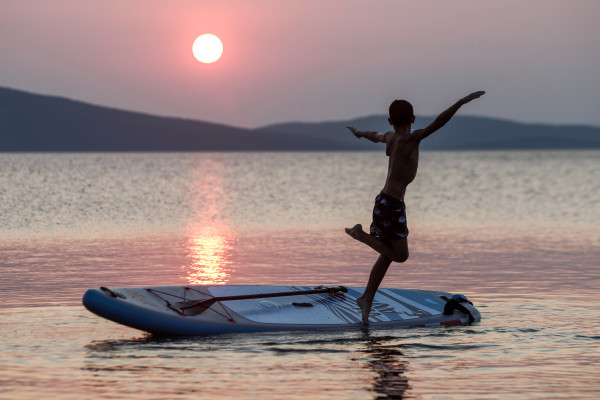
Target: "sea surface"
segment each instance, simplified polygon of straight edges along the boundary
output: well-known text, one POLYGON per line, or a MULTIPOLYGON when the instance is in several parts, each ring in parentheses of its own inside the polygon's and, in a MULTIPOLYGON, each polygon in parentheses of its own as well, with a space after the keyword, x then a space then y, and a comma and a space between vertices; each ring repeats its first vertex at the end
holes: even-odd
POLYGON ((407 192, 410 258, 405 264, 393 264, 382 286, 442 290, 467 295, 482 313, 482 322, 470 326, 395 330, 354 329, 342 332, 233 334, 184 338, 159 338, 102 319, 85 310, 80 301, 85 289, 101 286, 142 286, 200 284, 364 285, 377 254, 344 234, 344 227, 369 224, 373 201, 385 180, 387 160, 383 152, 86 154, 0 154, 0 399, 592 399, 600 398, 600 151, 422 152, 419 173, 407 192))

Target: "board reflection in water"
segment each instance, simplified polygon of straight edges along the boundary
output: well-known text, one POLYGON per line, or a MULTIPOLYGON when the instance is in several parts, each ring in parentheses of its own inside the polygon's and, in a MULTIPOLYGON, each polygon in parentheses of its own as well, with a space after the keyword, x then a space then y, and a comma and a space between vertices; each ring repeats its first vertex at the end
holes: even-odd
POLYGON ((187 397, 181 393, 193 394, 197 398, 290 398, 294 399, 355 398, 401 399, 411 395, 409 380, 409 357, 402 353, 404 336, 370 333, 366 331, 362 333, 263 334, 258 336, 242 334, 187 338, 147 336, 124 339, 93 340, 84 345, 85 353, 82 370, 88 373, 84 387, 96 396, 107 395, 117 390, 128 398, 149 394, 145 388, 150 381, 160 375, 162 384, 151 394, 165 398, 187 397), (141 356, 144 361, 143 366, 136 362, 141 356), (224 359, 234 363, 223 364, 224 359))
POLYGON ((365 362, 375 374, 373 380, 372 387, 372 391, 379 395, 375 398, 396 399, 400 399, 404 398, 405 392, 410 389, 409 381, 407 375, 408 362, 403 354, 399 349, 399 345, 393 343, 384 337, 375 337, 370 335, 366 330, 364 334, 365 347, 362 351, 367 357, 365 362))

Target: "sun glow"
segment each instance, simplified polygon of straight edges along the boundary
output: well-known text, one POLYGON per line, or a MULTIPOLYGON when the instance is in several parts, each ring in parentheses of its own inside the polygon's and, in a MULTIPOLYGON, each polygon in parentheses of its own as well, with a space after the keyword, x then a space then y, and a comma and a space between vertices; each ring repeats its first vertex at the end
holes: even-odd
POLYGON ((220 39, 216 36, 212 34, 203 34, 198 37, 194 42, 192 49, 195 58, 199 61, 203 63, 213 63, 220 59, 223 52, 223 45, 220 39))

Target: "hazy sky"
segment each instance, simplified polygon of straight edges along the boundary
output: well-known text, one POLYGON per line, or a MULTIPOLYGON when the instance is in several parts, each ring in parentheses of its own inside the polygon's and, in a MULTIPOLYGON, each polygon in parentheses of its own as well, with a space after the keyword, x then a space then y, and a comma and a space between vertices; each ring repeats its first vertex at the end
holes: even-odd
POLYGON ((491 116, 526 122, 600 124, 600 0, 436 0, 301 0, 177 1, 149 0, 0 0, 0 86, 67 97, 101 105, 170 116, 179 116, 246 127, 256 127, 274 122, 335 120, 384 113, 392 99, 405 98, 412 102, 418 115, 432 114, 443 110, 455 100, 475 90, 487 90, 487 96, 463 108, 462 114, 491 116), (224 56, 215 64, 201 64, 193 58, 191 47, 194 39, 202 33, 212 33, 223 39, 224 56))

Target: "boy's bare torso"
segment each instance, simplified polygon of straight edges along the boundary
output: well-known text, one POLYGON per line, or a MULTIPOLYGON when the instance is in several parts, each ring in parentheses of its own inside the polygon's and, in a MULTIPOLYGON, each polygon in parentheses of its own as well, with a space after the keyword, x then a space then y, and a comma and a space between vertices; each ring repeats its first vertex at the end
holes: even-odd
POLYGON ((419 156, 419 141, 414 139, 413 135, 407 132, 392 132, 385 133, 386 153, 389 158, 387 177, 382 192, 400 200, 404 200, 404 196, 408 185, 413 181, 417 173, 419 156))

